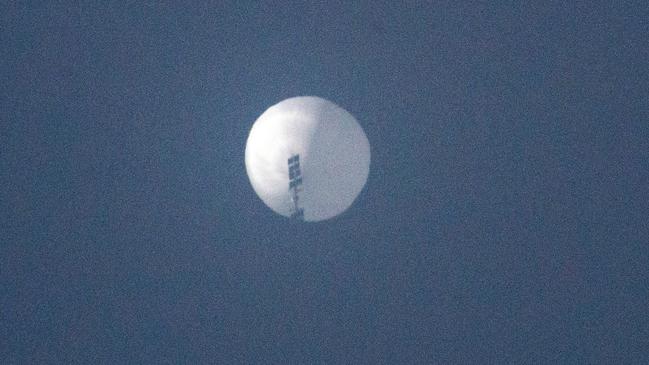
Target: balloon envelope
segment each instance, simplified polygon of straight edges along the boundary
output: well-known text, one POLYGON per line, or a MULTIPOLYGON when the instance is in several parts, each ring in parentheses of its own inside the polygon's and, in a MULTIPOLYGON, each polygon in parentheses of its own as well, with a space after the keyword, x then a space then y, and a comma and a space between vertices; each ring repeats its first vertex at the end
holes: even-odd
POLYGON ((370 148, 368 140, 361 127, 353 116, 343 109, 331 102, 317 97, 294 97, 283 101, 269 108, 256 121, 251 130, 246 144, 245 161, 248 176, 255 191, 265 204, 274 211, 287 217, 291 216, 295 209, 292 192, 289 188, 289 159, 299 154, 301 176, 298 204, 304 213, 304 221, 317 221, 332 218, 349 208, 364 186, 369 173, 370 155, 370 148))

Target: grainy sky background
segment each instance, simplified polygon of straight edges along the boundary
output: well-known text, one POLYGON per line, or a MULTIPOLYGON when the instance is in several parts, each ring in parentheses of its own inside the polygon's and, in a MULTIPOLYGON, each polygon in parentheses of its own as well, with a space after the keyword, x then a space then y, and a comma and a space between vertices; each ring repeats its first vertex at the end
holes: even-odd
POLYGON ((293 3, 203 2, 89 2, 80 4, 47 2, 6 2, 0 9, 0 359, 2 363, 558 363, 649 363, 649 6, 644 2, 401 2, 393 1, 293 3), (335 219, 315 224, 293 224, 265 207, 249 185, 244 166, 244 146, 251 124, 270 105, 296 95, 316 95, 334 101, 357 117, 371 142, 372 162, 368 184, 351 209, 335 219))

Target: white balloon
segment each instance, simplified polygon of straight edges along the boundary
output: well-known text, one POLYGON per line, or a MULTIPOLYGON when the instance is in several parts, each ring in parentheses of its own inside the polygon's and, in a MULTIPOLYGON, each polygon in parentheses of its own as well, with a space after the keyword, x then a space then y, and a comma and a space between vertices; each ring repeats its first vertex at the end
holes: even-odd
POLYGON ((267 109, 255 122, 248 137, 245 154, 245 164, 250 181, 255 191, 265 204, 278 214, 289 217, 295 212, 296 205, 292 198, 294 192, 289 189, 289 158, 298 155, 302 181, 301 188, 298 192, 297 206, 302 209, 305 221, 318 221, 332 218, 349 208, 365 185, 369 173, 370 157, 370 148, 368 139, 355 118, 345 110, 331 102, 317 97, 294 97, 283 101, 267 109))

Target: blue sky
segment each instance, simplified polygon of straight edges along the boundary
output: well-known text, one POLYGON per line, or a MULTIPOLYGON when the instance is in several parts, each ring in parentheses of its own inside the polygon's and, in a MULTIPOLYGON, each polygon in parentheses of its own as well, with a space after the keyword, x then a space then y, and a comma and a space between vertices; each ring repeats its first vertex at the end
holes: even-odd
POLYGON ((649 156, 648 35, 649 7, 643 3, 521 4, 506 2, 369 2, 348 3, 170 3, 6 4, 1 6, 0 102, 0 358, 7 363, 649 363, 649 321, 645 312, 649 294, 648 167, 649 156), (293 224, 265 207, 248 182, 244 165, 245 142, 252 123, 265 109, 288 97, 311 94, 331 100, 352 113, 363 127, 373 149, 369 181, 353 207, 336 219, 314 224, 293 224))

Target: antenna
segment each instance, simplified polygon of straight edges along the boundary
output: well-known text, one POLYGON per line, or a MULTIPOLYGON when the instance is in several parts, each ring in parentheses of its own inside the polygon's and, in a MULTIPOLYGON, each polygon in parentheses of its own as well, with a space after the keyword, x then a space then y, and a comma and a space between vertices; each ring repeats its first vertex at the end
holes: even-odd
POLYGON ((304 209, 299 207, 298 203, 299 199, 299 194, 302 190, 302 178, 299 159, 299 154, 291 156, 288 160, 289 180, 289 191, 293 205, 292 209, 291 218, 302 221, 304 220, 304 209))

